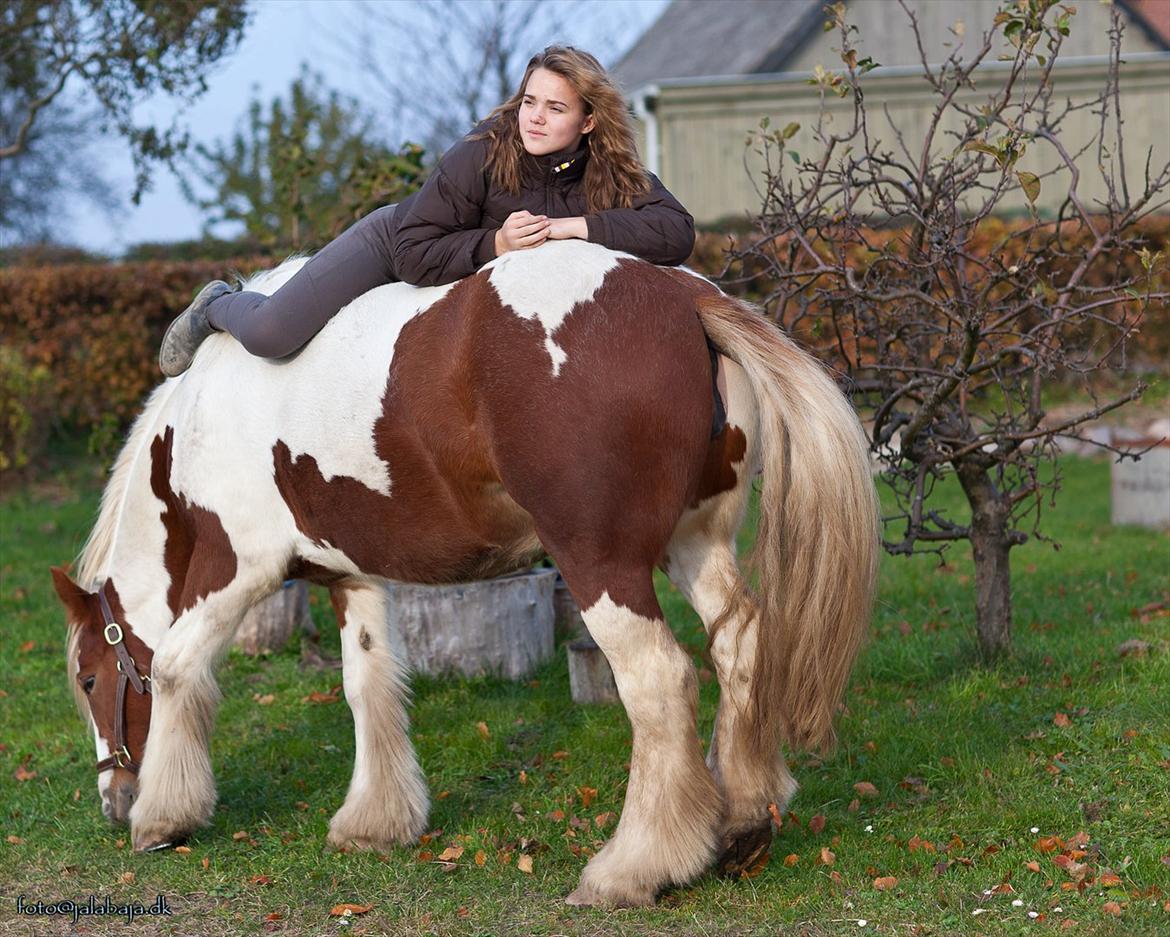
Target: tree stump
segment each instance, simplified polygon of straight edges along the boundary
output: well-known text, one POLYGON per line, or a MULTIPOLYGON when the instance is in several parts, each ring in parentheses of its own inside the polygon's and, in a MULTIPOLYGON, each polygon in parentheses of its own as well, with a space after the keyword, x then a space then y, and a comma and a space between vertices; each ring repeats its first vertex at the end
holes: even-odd
POLYGON ((567 646, 571 694, 573 701, 577 703, 606 703, 619 701, 619 696, 611 668, 605 655, 591 637, 586 636, 572 642, 567 646))
POLYGON ((1128 460, 1112 463, 1112 513, 1111 520, 1114 525, 1132 524, 1161 529, 1170 527, 1170 443, 1152 437, 1133 440, 1125 439, 1126 446, 1136 449, 1153 444, 1154 446, 1137 461, 1128 460))
POLYGON ((237 631, 234 643, 243 653, 253 656, 282 649, 294 632, 302 629, 312 635, 316 634, 309 608, 309 592, 307 583, 297 580, 291 580, 275 593, 254 605, 246 614, 237 631))
POLYGON ((553 596, 556 570, 538 569, 512 576, 452 585, 433 586, 401 583, 388 583, 391 644, 402 649, 408 667, 418 673, 435 674, 455 672, 472 677, 490 672, 515 680, 526 676, 554 652, 553 596))
POLYGON ((562 577, 558 572, 556 580, 553 599, 555 619, 555 637, 557 642, 585 637, 588 633, 585 627, 580 610, 562 577))

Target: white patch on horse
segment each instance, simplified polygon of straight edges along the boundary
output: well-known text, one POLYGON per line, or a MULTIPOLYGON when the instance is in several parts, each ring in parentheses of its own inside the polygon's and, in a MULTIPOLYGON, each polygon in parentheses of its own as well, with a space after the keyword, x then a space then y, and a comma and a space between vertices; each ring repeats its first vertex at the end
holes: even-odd
POLYGON ((591 300, 603 283, 607 274, 628 254, 617 253, 593 243, 573 239, 545 243, 535 249, 510 252, 487 265, 489 280, 503 304, 521 318, 539 321, 545 330, 545 347, 551 359, 553 375, 557 376, 568 355, 555 341, 555 333, 577 305, 591 300))
MULTIPOLYGON (((112 753, 109 745, 99 732, 91 717, 90 724, 94 734, 97 761, 105 761, 112 753)), ((103 771, 98 773, 98 782, 99 794, 102 800, 106 800, 113 776, 113 771, 103 771)))

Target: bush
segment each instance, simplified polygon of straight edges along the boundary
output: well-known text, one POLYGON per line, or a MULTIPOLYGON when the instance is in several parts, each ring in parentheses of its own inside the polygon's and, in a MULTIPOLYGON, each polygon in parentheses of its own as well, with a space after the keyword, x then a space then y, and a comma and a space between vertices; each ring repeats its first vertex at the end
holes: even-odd
POLYGON ((0 344, 0 478, 8 479, 19 473, 41 454, 48 438, 54 407, 53 383, 49 369, 43 365, 30 363, 17 349, 0 344))
POLYGON ((209 280, 226 277, 235 270, 244 276, 277 263, 272 258, 254 257, 227 263, 207 261, 63 266, 0 269, 0 346, 18 350, 31 369, 41 368, 52 377, 59 421, 77 429, 108 431, 111 426, 126 427, 147 391, 162 380, 157 368, 157 351, 166 325, 189 303, 195 291, 209 280))

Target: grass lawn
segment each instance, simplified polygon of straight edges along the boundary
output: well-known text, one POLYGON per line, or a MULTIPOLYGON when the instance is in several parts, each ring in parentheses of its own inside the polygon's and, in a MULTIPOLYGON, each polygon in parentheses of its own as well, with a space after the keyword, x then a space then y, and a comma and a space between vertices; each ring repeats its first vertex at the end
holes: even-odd
MULTIPOLYGON (((993 670, 974 662, 971 568, 965 547, 954 548, 941 568, 933 558, 885 559, 872 639, 861 655, 840 727, 841 747, 827 760, 799 756, 792 767, 802 787, 776 835, 770 863, 754 878, 728 882, 711 876, 662 897, 656 908, 608 913, 563 905, 587 857, 608 835, 622 803, 631 735, 622 708, 571 705, 563 651, 528 681, 415 680, 413 735, 433 796, 430 842, 382 856, 325 849, 327 822, 344 797, 353 755, 352 723, 345 704, 304 701, 340 682, 339 672, 301 671, 297 647, 257 660, 233 652, 220 673, 225 695, 212 748, 221 801, 212 826, 196 834, 186 853, 133 855, 123 828, 113 828, 99 815, 92 740, 75 713, 62 662, 63 619, 46 568, 74 557, 95 515, 101 475, 92 460, 76 459, 58 473, 0 499, 0 610, 5 628, 0 667, 0 932, 7 934, 671 934, 1034 934, 1170 934, 1170 654, 1167 611, 1170 540, 1164 533, 1110 527, 1107 461, 1065 461, 1065 487, 1046 527, 1064 546, 1031 543, 1014 551, 1016 656, 993 670), (173 913, 168 917, 80 919, 18 916, 16 903, 86 898, 153 905, 161 894, 173 913), (1133 637, 1153 644, 1152 654, 1121 656, 1117 647, 1133 637), (373 907, 348 919, 329 916, 340 902, 373 907), (465 850, 454 864, 432 860, 452 844, 465 850)), ((675 631, 702 667, 702 627, 677 593, 662 579, 659 594, 675 631)), ((701 734, 709 737, 718 686, 701 670, 701 734)), ((325 648, 339 655, 336 630, 317 596, 325 648)))

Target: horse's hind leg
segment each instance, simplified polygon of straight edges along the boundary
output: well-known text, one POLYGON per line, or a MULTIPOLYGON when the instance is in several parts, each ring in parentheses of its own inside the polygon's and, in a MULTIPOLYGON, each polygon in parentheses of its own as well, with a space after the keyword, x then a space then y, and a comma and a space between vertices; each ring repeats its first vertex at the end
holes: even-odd
POLYGON ((774 803, 782 812, 797 789, 776 741, 766 740, 762 747, 753 736, 754 715, 750 703, 758 629, 755 602, 741 579, 735 556, 735 535, 743 518, 750 487, 751 452, 737 470, 739 478, 735 488, 706 500, 684 514, 668 547, 665 570, 699 615, 711 638, 710 651, 720 686, 720 699, 707 761, 727 803, 718 865, 725 874, 736 874, 749 868, 765 855, 772 839, 768 805, 774 803))
POLYGON ((429 811, 426 785, 408 735, 408 719, 405 706, 409 694, 402 671, 388 644, 385 589, 376 584, 347 582, 332 587, 331 594, 341 630, 344 690, 354 718, 356 747, 354 771, 346 800, 331 822, 328 840, 333 846, 387 850, 391 845, 412 843, 424 832, 429 811))
POLYGON ((678 644, 667 625, 655 597, 650 570, 608 572, 604 569, 586 569, 583 575, 562 562, 561 569, 576 595, 593 595, 598 591, 586 588, 587 582, 603 583, 606 591, 583 612, 585 625, 609 661, 633 731, 633 746, 625 803, 615 835, 587 864, 577 889, 568 897, 569 904, 625 906, 650 904, 664 885, 685 883, 703 872, 715 856, 722 807, 719 793, 703 761, 696 730, 697 680, 690 657, 678 644))

